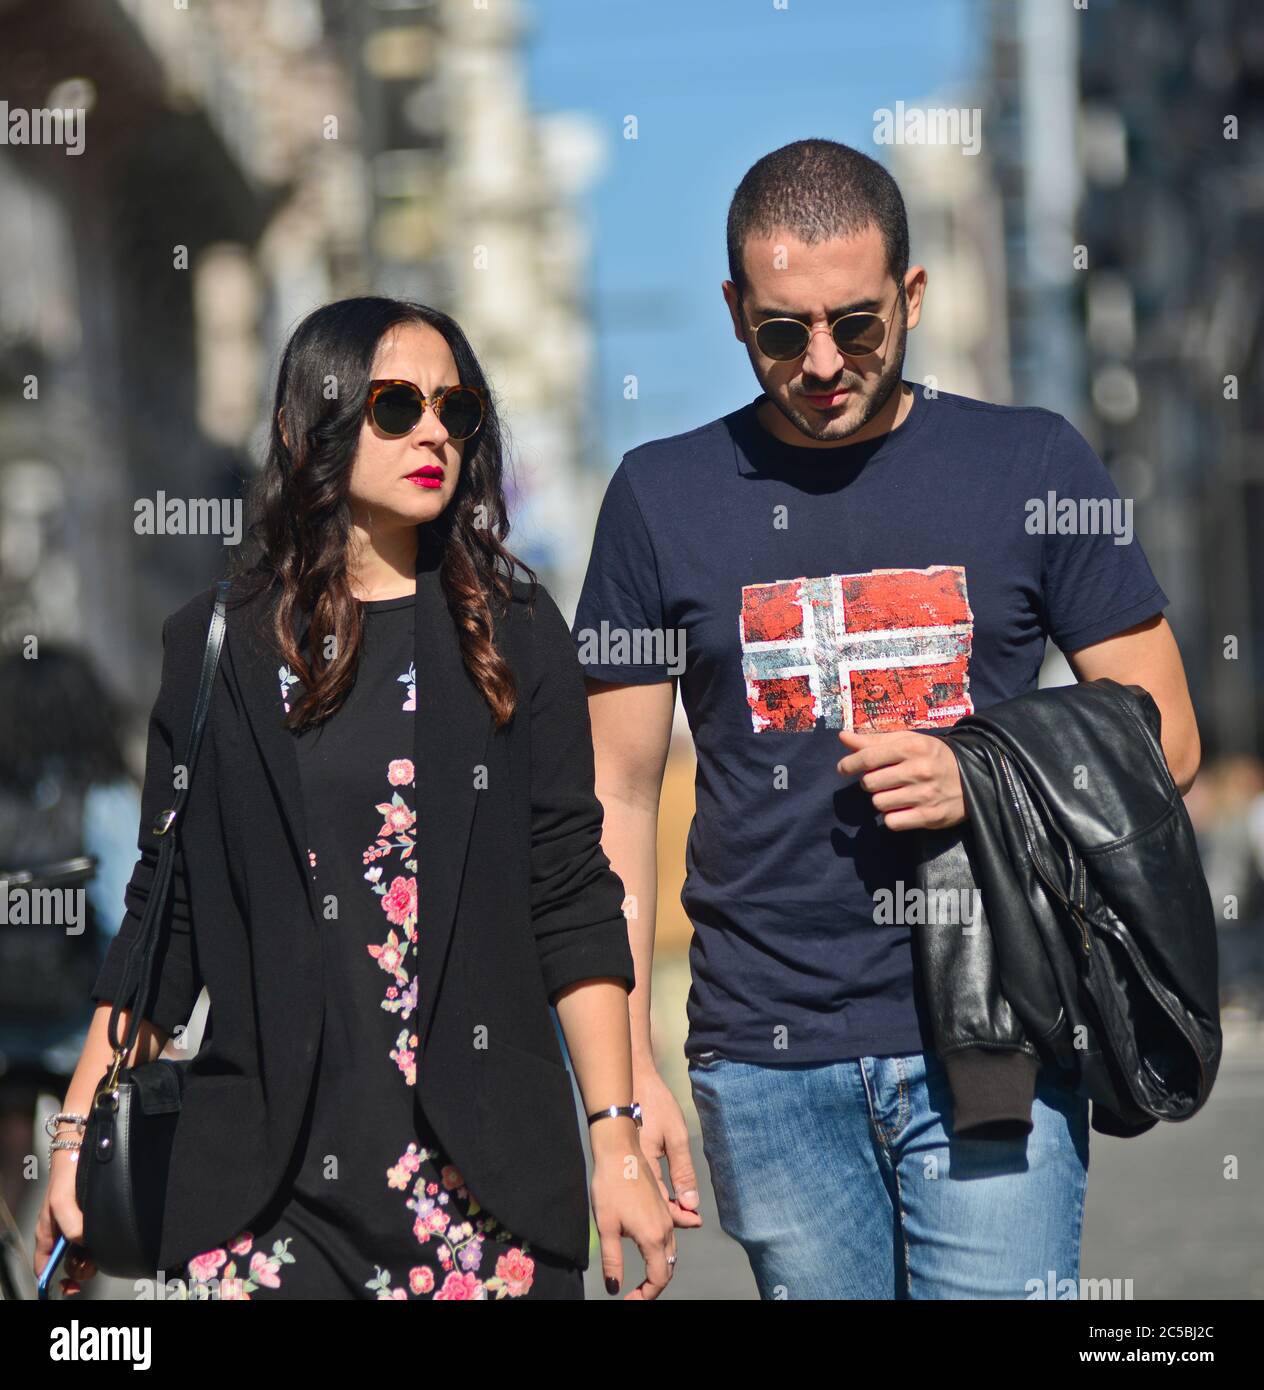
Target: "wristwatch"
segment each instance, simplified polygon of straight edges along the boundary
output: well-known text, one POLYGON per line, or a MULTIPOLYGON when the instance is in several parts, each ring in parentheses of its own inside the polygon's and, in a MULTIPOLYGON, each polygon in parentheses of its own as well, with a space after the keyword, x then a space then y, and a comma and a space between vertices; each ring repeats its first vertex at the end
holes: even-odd
POLYGON ((589 1125, 599 1119, 607 1117, 626 1116, 633 1118, 635 1127, 639 1129, 642 1125, 641 1106, 634 1101, 630 1106, 611 1106, 593 1113, 586 1117, 589 1125))

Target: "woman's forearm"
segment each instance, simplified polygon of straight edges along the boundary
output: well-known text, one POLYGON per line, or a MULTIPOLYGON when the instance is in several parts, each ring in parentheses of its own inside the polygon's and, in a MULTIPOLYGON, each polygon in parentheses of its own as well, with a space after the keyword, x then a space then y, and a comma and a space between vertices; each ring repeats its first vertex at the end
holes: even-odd
MULTIPOLYGON (((633 1101, 631 1051, 627 993, 621 980, 601 978, 577 982, 558 993, 556 1007, 586 1114, 612 1106, 628 1106, 633 1101)), ((636 1144, 635 1124, 628 1116, 595 1121, 589 1132, 594 1157, 611 1147, 622 1148, 636 1144)))
MULTIPOLYGON (((96 1008, 77 1064, 61 1108, 70 1113, 88 1114, 96 1089, 110 1066, 114 1054, 108 1038, 108 1023, 112 1005, 104 1001, 96 1008)), ((136 1042, 128 1059, 128 1065, 155 1059, 166 1045, 168 1035, 147 1021, 142 1021, 136 1042)), ((124 1009, 120 1014, 119 1035, 126 1035, 130 1013, 124 1009)))

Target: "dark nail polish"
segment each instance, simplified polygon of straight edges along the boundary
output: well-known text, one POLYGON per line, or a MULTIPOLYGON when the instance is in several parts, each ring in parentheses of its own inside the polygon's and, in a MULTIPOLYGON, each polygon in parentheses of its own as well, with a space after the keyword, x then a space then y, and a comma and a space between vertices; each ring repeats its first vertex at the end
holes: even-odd
POLYGON ((619 1290, 619 1282, 614 1276, 607 1276, 605 1280, 605 1285, 607 1293, 611 1295, 617 1294, 619 1290))

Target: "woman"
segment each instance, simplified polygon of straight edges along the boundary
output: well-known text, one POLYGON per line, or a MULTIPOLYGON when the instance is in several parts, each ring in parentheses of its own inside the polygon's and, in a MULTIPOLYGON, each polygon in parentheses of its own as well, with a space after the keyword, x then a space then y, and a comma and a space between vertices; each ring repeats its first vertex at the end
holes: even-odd
MULTIPOLYGON (((620 1235, 631 1235, 646 1259, 647 1279, 630 1297, 657 1297, 675 1261, 671 1216, 636 1144, 626 992, 635 982, 618 880, 602 851, 586 700, 569 630, 546 590, 514 579, 502 490, 500 432, 485 380, 462 330, 444 313, 372 296, 317 309, 295 331, 281 362, 268 457, 254 496, 256 556, 234 576, 225 641, 201 750, 181 816, 180 860, 156 986, 137 1047, 152 1057, 187 1018, 204 982, 212 1004, 204 1044, 190 1066, 173 1152, 159 1267, 178 1271, 193 1297, 581 1298, 589 1224, 572 1091, 547 1005, 555 1003, 589 1121, 595 1211, 608 1290, 618 1291, 620 1235)), ((213 596, 209 589, 166 620, 162 687, 151 721, 140 847, 122 928, 92 993, 100 1004, 64 1109, 82 1116, 108 1063, 107 1008, 152 878, 157 842, 150 828, 169 798, 187 733, 213 596)), ((56 1149, 35 1259, 41 1269, 57 1233, 82 1234, 73 1188, 75 1149, 56 1149)))

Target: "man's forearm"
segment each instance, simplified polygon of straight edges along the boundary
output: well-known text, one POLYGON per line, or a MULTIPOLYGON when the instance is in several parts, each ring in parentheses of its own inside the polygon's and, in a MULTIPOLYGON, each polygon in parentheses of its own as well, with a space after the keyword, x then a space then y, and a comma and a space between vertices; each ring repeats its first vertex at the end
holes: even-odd
POLYGON ((657 891, 657 856, 656 847, 658 807, 625 799, 598 786, 596 791, 604 810, 602 847, 624 885, 626 896, 624 907, 637 982, 628 999, 631 1022, 632 1056, 634 1071, 654 1064, 651 1036, 651 987, 657 891))

